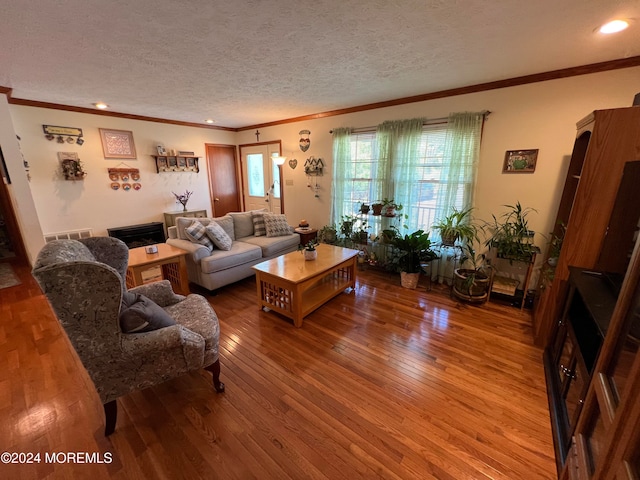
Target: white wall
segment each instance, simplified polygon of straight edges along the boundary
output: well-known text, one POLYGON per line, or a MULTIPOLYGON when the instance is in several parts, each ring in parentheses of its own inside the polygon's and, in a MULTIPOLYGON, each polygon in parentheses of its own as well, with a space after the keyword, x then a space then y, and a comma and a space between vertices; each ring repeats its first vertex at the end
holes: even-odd
POLYGON ((12 184, 6 186, 15 211, 21 236, 25 245, 29 261, 33 262, 37 253, 44 243, 40 226, 38 213, 32 197, 20 150, 20 144, 17 139, 6 96, 0 94, 0 144, 12 184))
MULTIPOLYGON (((0 140, 13 177, 23 177, 11 187, 23 234, 31 258, 39 251, 42 234, 92 227, 95 234, 105 234, 106 228, 163 220, 162 212, 178 209, 171 192, 195 191, 188 208, 204 208, 210 211, 204 143, 247 144, 256 142, 255 129, 237 133, 14 105, 8 105, 12 120, 8 120, 6 100, 0 94, 0 140), (107 168, 119 166, 120 160, 104 160, 98 128, 132 130, 139 159, 124 162, 141 170, 141 191, 111 191, 107 168), (194 151, 201 156, 200 173, 174 173, 156 174, 152 156, 159 141, 169 148, 194 151), (84 181, 63 181, 58 172, 57 151, 76 151, 89 173, 84 181), (43 124, 83 128, 86 143, 82 146, 46 141, 42 129, 43 124), (26 182, 17 146, 5 146, 12 134, 11 126, 22 139, 22 150, 31 167, 32 182, 26 182)), ((594 110, 630 106, 635 94, 640 91, 640 67, 625 69, 465 95, 275 126, 260 128, 260 142, 282 140, 283 155, 298 159, 298 166, 294 171, 285 163, 284 170, 285 210, 291 224, 297 224, 302 217, 318 228, 328 223, 331 197, 332 140, 329 131, 334 128, 375 126, 385 120, 419 117, 435 118, 447 116, 451 112, 489 110, 493 112, 485 123, 475 203, 478 217, 489 220, 491 213, 501 214, 503 205, 520 201, 522 205, 535 208, 538 212, 530 217, 530 226, 540 234, 551 231, 576 131, 576 122, 594 110), (534 174, 502 174, 502 166, 506 150, 539 148, 537 168, 534 174), (304 161, 312 155, 324 159, 327 173, 318 179, 320 198, 315 198, 304 174, 304 161), (310 129, 311 148, 303 154, 298 147, 299 130, 310 129)), ((537 237, 536 243, 543 246, 544 238, 537 237)))
MULTIPOLYGON (((30 186, 43 234, 88 228, 92 228, 94 235, 106 235, 107 228, 159 221, 163 221, 163 212, 182 209, 171 192, 181 193, 188 189, 194 192, 188 204, 188 209, 205 209, 211 214, 207 168, 205 156, 205 143, 235 144, 235 132, 198 128, 32 107, 12 105, 10 109, 15 131, 21 138, 22 151, 30 166, 31 179, 30 186), (156 173, 153 155, 159 142, 167 148, 193 151, 200 156, 200 173, 156 173), (137 155, 135 160, 104 159, 99 128, 107 128, 132 131, 137 155), (140 169, 142 188, 137 191, 111 190, 108 169, 125 165, 140 169), (58 151, 77 152, 87 174, 83 181, 66 181, 62 178, 57 155, 58 151), (83 145, 59 143, 45 139, 42 124, 82 128, 85 141, 83 145)), ((36 231, 29 235, 39 235, 36 231)))
MULTIPOLYGON (((478 180, 475 198, 476 216, 488 220, 492 213, 498 215, 504 211, 502 205, 520 201, 522 205, 535 208, 539 213, 530 215, 530 226, 539 233, 551 232, 576 132, 576 122, 594 110, 630 106, 636 93, 640 92, 640 67, 556 80, 355 113, 269 127, 261 128, 260 141, 282 140, 283 155, 296 157, 299 165, 294 171, 285 163, 285 211, 292 224, 305 217, 316 228, 328 223, 330 209, 332 140, 329 130, 338 127, 361 127, 374 126, 385 120, 404 119, 418 117, 436 118, 445 117, 452 112, 489 110, 493 112, 485 123, 478 180), (501 174, 506 150, 535 149, 539 149, 536 172, 532 174, 501 174), (323 158, 330 174, 318 178, 322 188, 320 198, 316 199, 308 188, 303 169, 304 161, 311 156, 323 158), (303 154, 298 147, 299 131, 305 129, 310 130, 311 148, 303 154), (286 180, 293 181, 293 185, 286 186, 286 180)), ((238 133, 238 144, 255 142, 255 129, 238 133)), ((535 242, 543 247, 546 240, 539 235, 535 242)))

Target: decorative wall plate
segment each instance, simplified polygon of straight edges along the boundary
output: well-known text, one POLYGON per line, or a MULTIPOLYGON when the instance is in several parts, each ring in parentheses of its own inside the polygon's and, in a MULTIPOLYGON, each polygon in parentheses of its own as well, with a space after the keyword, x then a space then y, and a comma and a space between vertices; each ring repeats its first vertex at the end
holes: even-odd
POLYGON ((131 179, 134 181, 136 181, 140 180, 140 174, 138 173, 132 173, 131 175, 131 179))
POLYGON ((311 132, 308 130, 301 130, 299 133, 300 137, 299 141, 299 145, 302 152, 306 152, 309 149, 310 145, 310 140, 309 136, 311 132))
POLYGON ((298 162, 297 159, 290 159, 288 162, 291 169, 295 169, 296 167, 298 162))
POLYGON ((122 186, 123 190, 128 191, 132 188, 131 184, 129 183, 123 183, 122 186))
POLYGON ((119 180, 119 174, 115 173, 111 173, 109 176, 110 179, 115 182, 119 180))
POLYGON ((120 184, 117 182, 112 182, 111 185, 110 185, 113 190, 118 190, 120 188, 120 184))
POLYGON ((122 173, 121 175, 121 179, 123 182, 127 182, 128 181, 130 177, 129 178, 129 173, 122 173))
POLYGON ((140 190, 142 186, 140 183, 134 183, 133 186, 134 190, 140 190))

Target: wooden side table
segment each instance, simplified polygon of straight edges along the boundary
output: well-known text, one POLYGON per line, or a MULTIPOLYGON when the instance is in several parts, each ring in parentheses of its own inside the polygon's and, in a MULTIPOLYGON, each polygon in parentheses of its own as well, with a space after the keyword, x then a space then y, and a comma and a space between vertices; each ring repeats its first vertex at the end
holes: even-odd
POLYGON ((126 284, 127 288, 131 288, 144 284, 143 272, 156 267, 161 267, 162 279, 166 279, 171 282, 174 292, 187 296, 190 292, 185 258, 188 253, 188 251, 164 243, 156 245, 158 252, 151 254, 146 253, 145 247, 134 248, 129 250, 129 261, 126 276, 126 284))
POLYGON ((316 240, 318 231, 317 229, 307 228, 302 228, 298 227, 293 230, 300 235, 300 244, 305 245, 310 242, 316 240))

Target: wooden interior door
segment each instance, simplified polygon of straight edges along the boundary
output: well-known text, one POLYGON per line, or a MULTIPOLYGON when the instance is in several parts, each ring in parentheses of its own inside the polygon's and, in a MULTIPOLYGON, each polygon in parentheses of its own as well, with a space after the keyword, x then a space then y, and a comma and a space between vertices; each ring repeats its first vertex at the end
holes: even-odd
POLYGON ((209 188, 211 197, 212 215, 214 217, 222 216, 229 212, 241 210, 238 177, 239 179, 236 157, 236 147, 233 145, 228 145, 206 144, 207 169, 209 178, 209 188))

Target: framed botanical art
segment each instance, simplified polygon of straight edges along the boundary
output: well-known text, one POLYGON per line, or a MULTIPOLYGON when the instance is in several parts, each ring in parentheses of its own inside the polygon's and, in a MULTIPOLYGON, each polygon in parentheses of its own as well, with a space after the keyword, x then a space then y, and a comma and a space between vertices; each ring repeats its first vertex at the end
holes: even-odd
POLYGON ((134 142, 132 131, 105 129, 99 128, 100 132, 104 156, 105 158, 124 159, 136 159, 137 157, 134 142))
POLYGON ((529 150, 520 150, 506 151, 503 167, 503 173, 532 173, 535 171, 538 153, 538 149, 531 149, 529 150))

